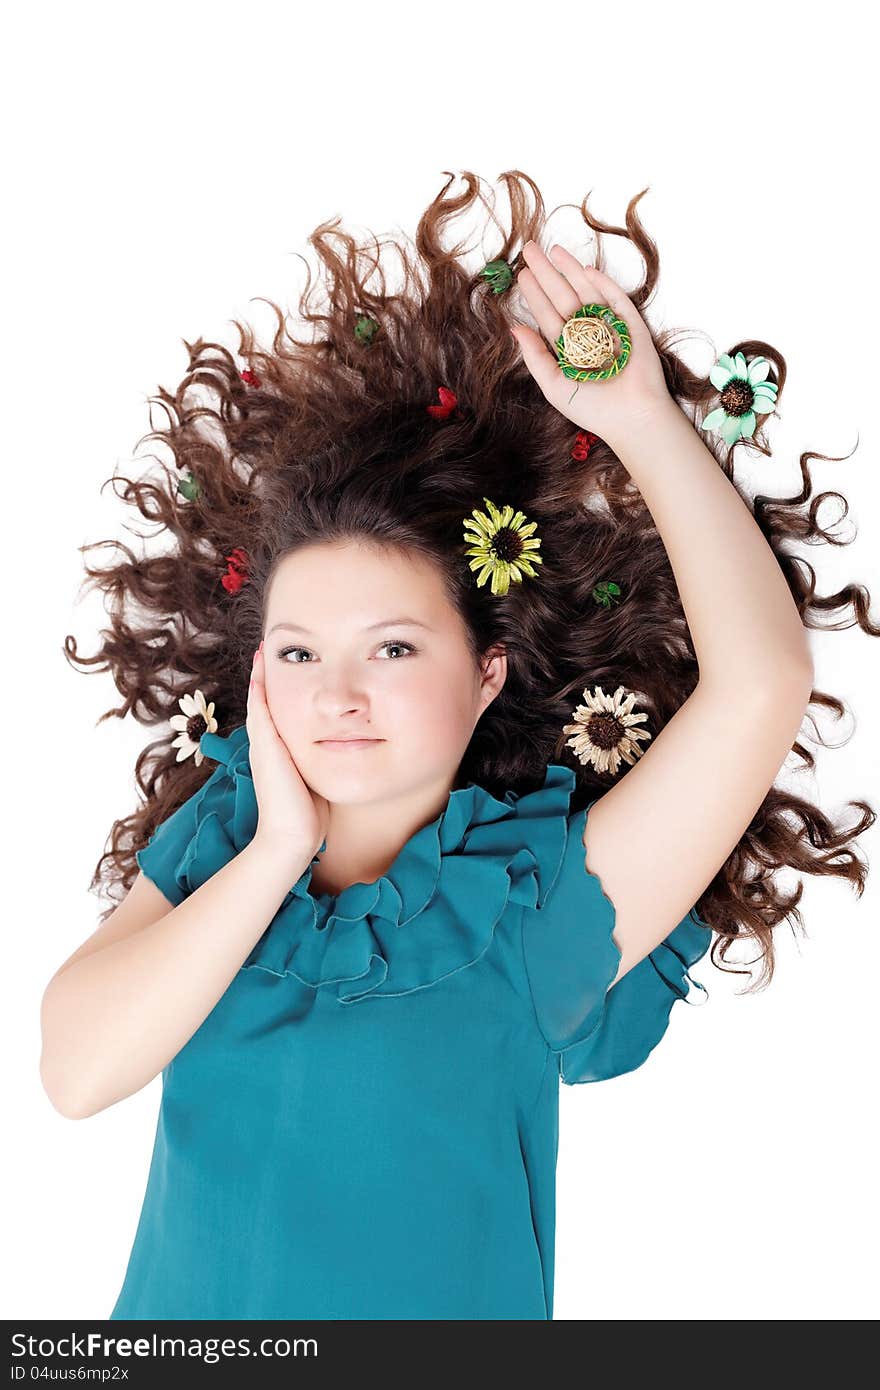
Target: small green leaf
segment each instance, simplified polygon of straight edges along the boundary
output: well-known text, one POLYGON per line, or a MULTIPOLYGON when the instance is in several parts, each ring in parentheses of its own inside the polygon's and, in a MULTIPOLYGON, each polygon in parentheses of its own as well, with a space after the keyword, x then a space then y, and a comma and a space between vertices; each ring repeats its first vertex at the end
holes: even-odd
POLYGON ((201 487, 190 471, 188 478, 178 480, 177 489, 188 501, 193 502, 197 500, 201 493, 201 487))

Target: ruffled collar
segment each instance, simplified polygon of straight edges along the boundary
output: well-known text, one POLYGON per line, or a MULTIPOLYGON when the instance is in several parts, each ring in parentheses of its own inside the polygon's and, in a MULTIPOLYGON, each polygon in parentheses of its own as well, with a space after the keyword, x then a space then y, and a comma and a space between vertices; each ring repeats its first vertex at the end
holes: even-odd
MULTIPOLYGON (((558 875, 566 848, 567 818, 576 781, 572 770, 552 762, 547 766, 543 787, 521 796, 509 791, 500 800, 474 781, 450 793, 444 812, 410 838, 387 871, 373 883, 354 882, 337 895, 311 893, 312 863, 306 867, 243 964, 281 976, 292 976, 315 989, 334 988, 341 1003, 350 1003, 369 997, 399 995, 430 986, 481 959, 509 902, 539 907, 558 875)), ((208 731, 201 736, 200 749, 219 766, 197 795, 194 832, 174 870, 184 893, 193 892, 244 848, 256 831, 258 809, 250 766, 248 731, 243 724, 224 737, 208 731)))

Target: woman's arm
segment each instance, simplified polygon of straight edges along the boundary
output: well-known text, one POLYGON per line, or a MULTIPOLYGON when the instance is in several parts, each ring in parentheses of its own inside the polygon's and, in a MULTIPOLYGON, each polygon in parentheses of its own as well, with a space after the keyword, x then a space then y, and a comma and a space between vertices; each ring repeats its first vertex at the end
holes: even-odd
POLYGON ((696 653, 701 683, 729 701, 732 692, 752 683, 775 689, 793 685, 795 701, 808 698, 812 685, 812 664, 807 634, 779 564, 749 510, 677 403, 671 398, 612 445, 647 504, 669 557, 696 653))
POLYGON ((616 909, 615 938, 623 954, 617 978, 655 949, 687 914, 734 848, 766 795, 794 741, 812 690, 812 664, 806 633, 779 564, 750 512, 670 393, 652 335, 631 299, 607 273, 582 264, 562 247, 552 246, 549 258, 533 240, 522 248, 527 265, 517 277, 544 338, 522 323, 514 329, 528 367, 547 400, 582 429, 591 429, 609 443, 639 488, 669 555, 696 653, 700 683, 627 774, 591 807, 583 834, 588 864, 616 909), (547 344, 555 344, 567 318, 587 303, 607 304, 629 327, 633 351, 623 370, 609 380, 581 382, 573 391, 547 344))
POLYGON ((41 1015, 43 1045, 40 1066, 42 1083, 55 1108, 70 1118, 86 1118, 142 1088, 166 1066, 202 1024, 277 911, 290 887, 304 871, 304 858, 292 859, 288 848, 254 837, 237 855, 180 904, 142 928, 94 951, 80 951, 50 980, 43 997, 41 1015))
POLYGON ((618 978, 655 948, 688 912, 738 842, 777 775, 797 735, 812 690, 813 670, 807 635, 782 571, 751 513, 672 397, 613 447, 642 494, 667 550, 699 663, 699 685, 617 786, 612 787, 590 810, 584 835, 587 868, 596 874, 616 909, 615 938, 623 954, 618 978))

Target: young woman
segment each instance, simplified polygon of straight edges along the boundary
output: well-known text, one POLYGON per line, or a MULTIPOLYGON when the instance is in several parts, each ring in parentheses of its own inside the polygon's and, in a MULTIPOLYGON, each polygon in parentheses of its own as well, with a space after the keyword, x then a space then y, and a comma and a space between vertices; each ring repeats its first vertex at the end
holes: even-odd
POLYGON ((144 784, 145 805, 114 828, 110 859, 128 894, 50 981, 43 1001, 43 1084, 62 1114, 91 1116, 163 1075, 161 1111, 140 1223, 112 1318, 551 1319, 559 1083, 595 1082, 638 1068, 664 1035, 674 1001, 702 988, 688 973, 710 948, 720 969, 731 943, 747 937, 772 977, 772 928, 798 911, 773 878, 785 866, 862 882, 865 869, 847 845, 874 817, 847 831, 773 782, 795 741, 813 690, 807 619, 822 605, 780 540, 820 538, 805 462, 803 495, 753 511, 732 477, 735 448, 768 449, 760 436, 785 377, 785 361, 765 342, 738 343, 700 380, 639 312, 655 288, 658 259, 631 203, 625 223, 650 272, 631 298, 599 267, 539 241, 543 209, 535 184, 516 171, 507 175, 514 221, 496 259, 474 275, 441 242, 442 225, 478 195, 435 201, 422 218, 403 293, 388 292, 379 262, 343 234, 338 255, 324 226, 311 238, 328 272, 328 305, 300 307, 318 334, 302 342, 280 328, 267 352, 242 328, 243 373, 222 346, 198 341, 180 389, 163 397, 177 473, 127 482, 129 498, 173 537, 165 553, 89 572, 116 600, 102 655, 136 717, 170 727, 144 784), (609 363, 603 379, 577 362, 609 363))

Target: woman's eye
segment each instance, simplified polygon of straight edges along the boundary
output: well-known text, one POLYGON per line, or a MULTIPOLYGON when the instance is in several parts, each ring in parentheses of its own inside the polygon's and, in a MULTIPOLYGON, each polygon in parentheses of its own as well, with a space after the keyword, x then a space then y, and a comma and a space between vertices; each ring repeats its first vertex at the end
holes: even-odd
MULTIPOLYGON (((382 644, 379 650, 394 649, 399 652, 410 653, 415 652, 415 647, 409 642, 389 641, 382 644)), ((290 654, 305 653, 308 658, 313 654, 308 649, 301 647, 288 647, 279 652, 279 659, 285 660, 290 654)), ((302 661, 295 657, 289 664, 311 664, 307 661, 302 661)), ((392 660, 400 660, 399 656, 386 658, 392 660)))

